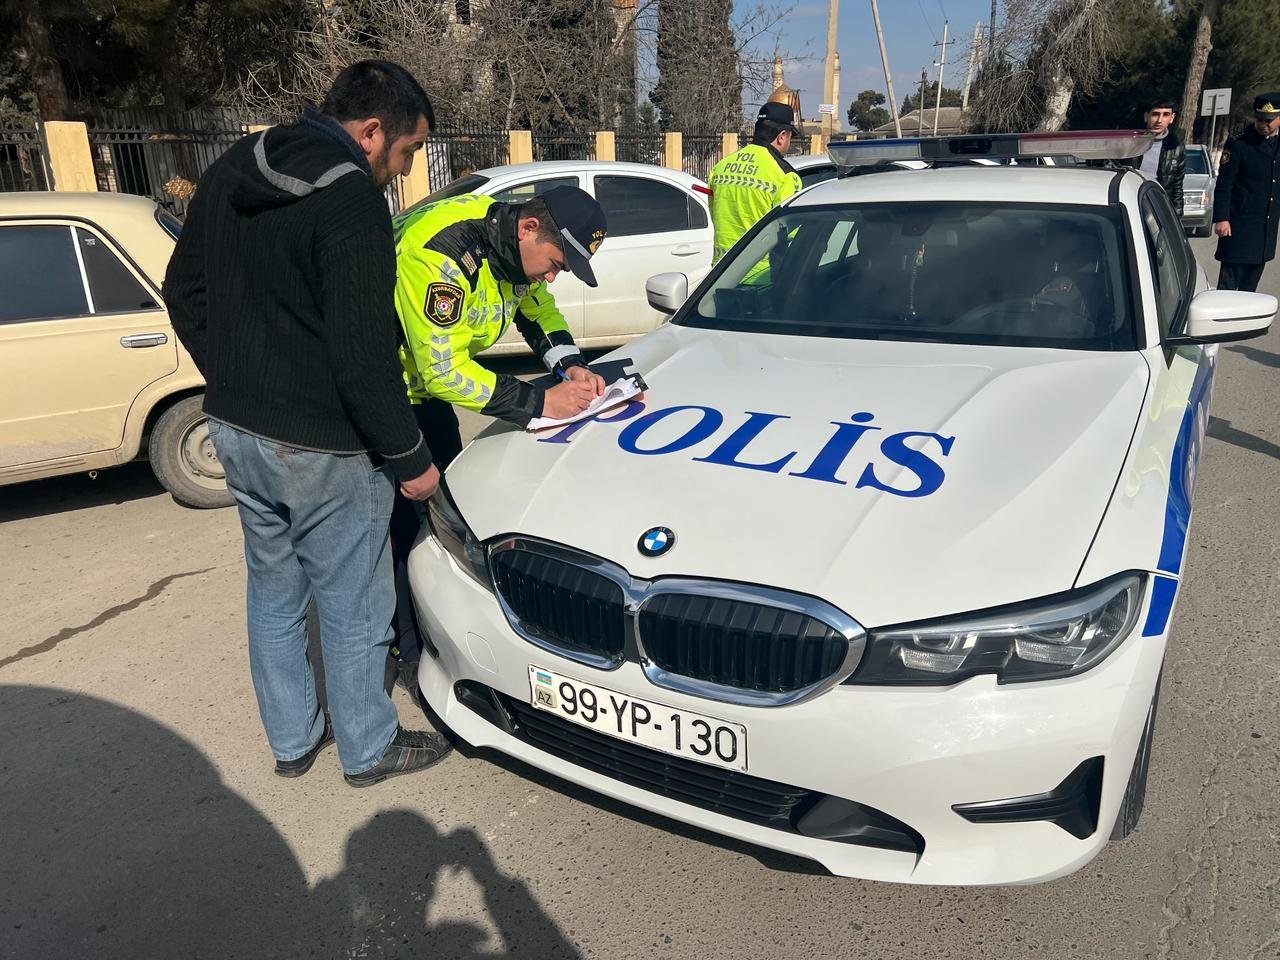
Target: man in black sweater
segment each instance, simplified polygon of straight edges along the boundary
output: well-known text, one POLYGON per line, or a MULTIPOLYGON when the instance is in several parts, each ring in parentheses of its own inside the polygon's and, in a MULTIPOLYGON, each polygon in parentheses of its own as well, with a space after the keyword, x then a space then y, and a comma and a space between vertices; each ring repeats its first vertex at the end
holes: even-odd
POLYGON ((208 382, 204 405, 213 441, 238 507, 245 539, 250 666, 262 719, 280 776, 300 777, 334 738, 346 780, 357 787, 429 766, 449 751, 441 734, 402 730, 383 680, 395 600, 387 532, 396 481, 407 498, 423 501, 435 491, 439 477, 409 404, 397 355, 394 240, 383 187, 408 171, 429 130, 432 108, 420 86, 402 66, 384 61, 361 61, 341 72, 319 110, 308 107, 297 122, 243 138, 204 173, 165 277, 164 291, 174 328, 208 382), (314 674, 307 658, 306 610, 313 599, 318 610, 330 720, 318 706, 314 674))

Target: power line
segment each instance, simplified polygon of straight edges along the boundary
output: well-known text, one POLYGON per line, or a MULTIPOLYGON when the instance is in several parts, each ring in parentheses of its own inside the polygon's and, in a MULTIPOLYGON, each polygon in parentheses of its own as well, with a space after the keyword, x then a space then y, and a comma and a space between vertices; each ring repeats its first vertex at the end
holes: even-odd
POLYGON ((936 44, 938 40, 938 36, 932 29, 931 25, 928 20, 923 9, 922 0, 917 0, 917 5, 922 19, 936 44))

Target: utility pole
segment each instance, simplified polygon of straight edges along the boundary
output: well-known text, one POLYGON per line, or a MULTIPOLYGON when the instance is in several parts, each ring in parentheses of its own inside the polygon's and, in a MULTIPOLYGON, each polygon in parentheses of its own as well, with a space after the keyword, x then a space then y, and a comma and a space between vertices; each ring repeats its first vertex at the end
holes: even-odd
POLYGON ((972 79, 980 61, 982 45, 982 24, 979 20, 976 25, 971 43, 967 73, 962 95, 962 114, 967 108, 972 79))
POLYGON ((917 136, 923 136, 924 132, 924 114, 927 91, 927 79, 928 67, 922 67, 918 108, 917 136))
POLYGON ((938 87, 935 102, 935 112, 933 134, 937 136, 939 123, 940 109, 945 66, 946 49, 949 43, 954 43, 954 40, 948 40, 949 21, 944 20, 944 29, 941 42, 933 45, 941 47, 941 53, 938 78, 938 87))
MULTIPOLYGON (((838 110, 840 105, 835 102, 837 97, 835 81, 836 31, 838 15, 838 0, 829 0, 829 4, 824 72, 823 102, 829 105, 834 104, 838 110)), ((830 139, 834 126, 834 114, 822 114, 823 135, 830 139)))
POLYGON ((997 4, 999 0, 992 0, 991 4, 990 19, 990 26, 987 40, 988 46, 988 54, 993 57, 994 53, 994 41, 996 33, 997 4))
POLYGON ((891 73, 886 51, 879 15, 877 0, 870 0, 871 9, 883 67, 888 95, 889 110, 894 121, 896 136, 901 138, 902 134, 901 125, 891 78, 891 73))

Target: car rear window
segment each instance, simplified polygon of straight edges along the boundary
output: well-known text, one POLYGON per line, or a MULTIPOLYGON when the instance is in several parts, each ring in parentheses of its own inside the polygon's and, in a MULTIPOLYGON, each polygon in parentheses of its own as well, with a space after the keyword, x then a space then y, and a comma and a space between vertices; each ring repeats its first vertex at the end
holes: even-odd
POLYGON ((176 242, 180 237, 183 224, 182 220, 158 204, 155 210, 155 219, 164 231, 176 242))
POLYGON ((471 174, 455 179, 444 187, 432 193, 408 209, 412 210, 434 202, 474 192, 488 182, 490 178, 479 174, 471 174))
POLYGON ((808 187, 816 183, 822 182, 836 178, 837 168, 833 165, 816 165, 798 170, 803 186, 808 187))
POLYGON ((785 208, 761 223, 754 234, 723 262, 706 293, 676 322, 717 329, 825 337, 1116 350, 1134 349, 1137 341, 1128 293, 1124 233, 1119 213, 1107 207, 923 202, 850 206, 785 208))

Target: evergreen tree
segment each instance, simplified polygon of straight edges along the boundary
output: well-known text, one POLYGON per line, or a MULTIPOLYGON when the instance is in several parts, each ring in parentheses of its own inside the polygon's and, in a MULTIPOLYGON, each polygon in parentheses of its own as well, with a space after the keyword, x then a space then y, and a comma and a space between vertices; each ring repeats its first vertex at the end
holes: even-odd
POLYGON ((741 125, 742 84, 737 43, 730 19, 732 0, 658 0, 658 38, 656 58, 659 79, 649 98, 658 109, 662 129, 697 134, 708 134, 737 129, 741 125))
POLYGON ((856 131, 870 131, 891 120, 890 114, 883 106, 886 101, 886 95, 873 89, 861 91, 849 106, 847 116, 850 126, 856 131))

